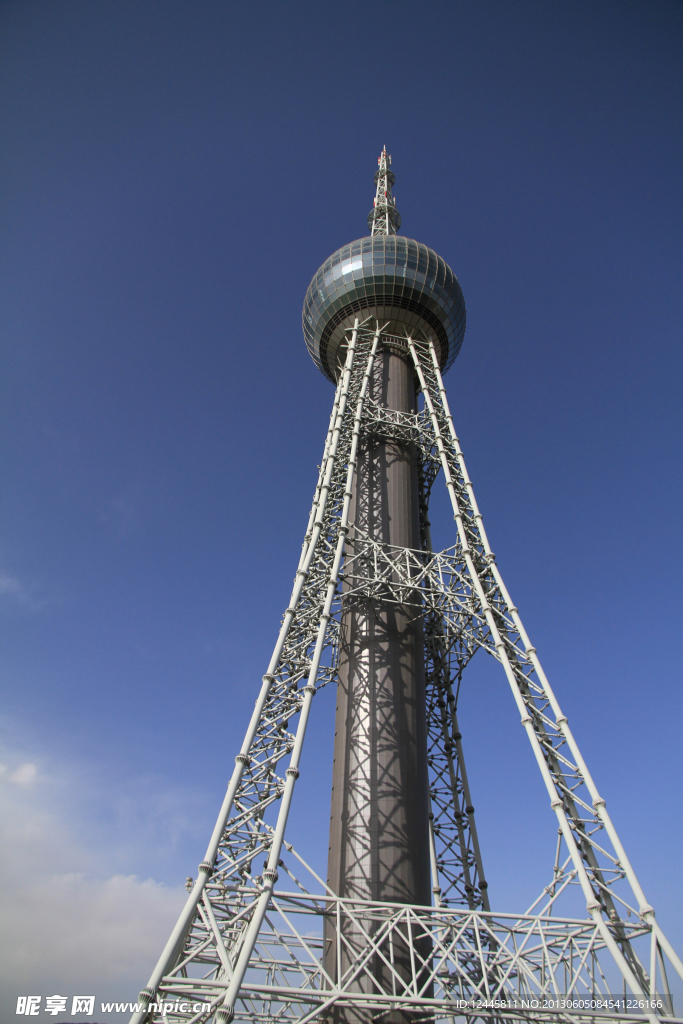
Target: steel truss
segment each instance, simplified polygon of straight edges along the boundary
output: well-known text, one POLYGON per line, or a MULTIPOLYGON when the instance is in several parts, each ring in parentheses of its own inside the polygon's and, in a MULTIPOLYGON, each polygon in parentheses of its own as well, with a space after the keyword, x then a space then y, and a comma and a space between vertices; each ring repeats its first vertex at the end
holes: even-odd
POLYGON ((278 1021, 301 1024, 351 1006, 358 1020, 370 1020, 395 1009, 424 1020, 448 1018, 582 1020, 674 1017, 664 959, 683 980, 683 966, 656 921, 505 585, 488 542, 451 417, 433 342, 427 338, 397 338, 357 320, 345 348, 317 485, 292 593, 213 834, 196 880, 188 879, 189 897, 131 1022, 278 1021), (336 677, 342 584, 345 602, 393 601, 423 617, 427 674, 433 908, 339 899, 284 839, 314 695, 336 677), (457 718, 457 700, 463 668, 481 647, 501 663, 557 819, 559 842, 551 881, 525 916, 491 914, 457 718), (421 484, 421 550, 379 544, 348 521, 359 448, 388 438, 416 446, 421 484), (400 413, 377 406, 369 388, 377 351, 385 345, 401 349, 413 365, 424 402, 419 414, 400 413), (457 530, 455 546, 433 553, 427 514, 430 490, 439 471, 445 477, 457 530), (323 943, 352 952, 347 972, 336 981, 323 968, 323 943), (556 917, 559 901, 572 892, 583 895, 587 918, 556 917), (392 968, 394 946, 410 950, 412 977, 392 968), (594 997, 623 991, 636 1005, 615 1006, 594 997), (293 884, 276 889, 280 872, 293 884), (379 960, 390 967, 380 973, 373 968, 379 960))
POLYGON ((368 216, 367 222, 371 235, 395 235, 401 225, 401 218, 392 195, 391 189, 395 182, 395 175, 390 168, 391 158, 384 147, 378 161, 378 169, 375 174, 376 192, 373 208, 368 216))

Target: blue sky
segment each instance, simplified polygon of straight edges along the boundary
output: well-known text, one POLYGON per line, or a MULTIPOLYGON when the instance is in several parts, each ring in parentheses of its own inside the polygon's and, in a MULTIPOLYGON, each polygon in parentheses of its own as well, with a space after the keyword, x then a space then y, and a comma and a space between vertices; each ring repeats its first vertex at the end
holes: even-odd
MULTIPOLYGON (((681 948, 681 500, 682 6, 672 2, 492 2, 234 4, 71 0, 68 4, 10 1, 0 4, 1 178, 2 502, 0 524, 0 595, 6 920, 0 948, 12 1008, 15 994, 92 988, 105 998, 131 998, 144 983, 207 841, 291 587, 328 420, 333 391, 307 356, 301 333, 301 306, 310 277, 335 248, 365 233, 377 156, 384 143, 392 154, 403 233, 435 248, 454 269, 464 290, 469 322, 462 351, 446 381, 455 421, 498 563, 661 922, 681 948)), ((461 722, 493 906, 523 910, 545 881, 554 846, 554 823, 504 679, 493 664, 474 662, 463 693, 461 722)), ((318 703, 292 828, 317 864, 324 864, 331 764, 331 694, 318 703)), ((444 497, 434 500, 435 539, 445 547, 454 540, 444 497)))

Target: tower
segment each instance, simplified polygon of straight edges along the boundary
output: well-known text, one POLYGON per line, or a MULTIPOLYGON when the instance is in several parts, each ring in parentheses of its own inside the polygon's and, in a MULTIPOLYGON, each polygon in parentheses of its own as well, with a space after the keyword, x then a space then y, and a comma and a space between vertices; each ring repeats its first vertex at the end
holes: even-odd
POLYGON ((461 286, 446 263, 425 245, 397 235, 401 222, 392 193, 391 159, 383 149, 375 177, 376 199, 368 220, 370 235, 336 251, 315 274, 305 298, 302 328, 311 357, 336 387, 331 419, 293 588, 198 878, 188 880, 188 900, 141 997, 133 1022, 358 1022, 456 1018, 577 1020, 673 1017, 666 963, 683 980, 683 966, 655 918, 507 589, 490 547, 451 416, 442 377, 458 355, 466 326, 461 286), (466 665, 480 648, 496 659, 511 695, 511 725, 521 721, 549 797, 548 825, 557 836, 555 859, 532 907, 514 916, 490 909, 457 713, 458 694, 466 665), (299 779, 302 749, 319 688, 337 684, 328 877, 324 882, 286 838, 287 821, 299 779), (453 547, 433 552, 428 518, 429 494, 439 474, 444 478, 454 516, 453 547))

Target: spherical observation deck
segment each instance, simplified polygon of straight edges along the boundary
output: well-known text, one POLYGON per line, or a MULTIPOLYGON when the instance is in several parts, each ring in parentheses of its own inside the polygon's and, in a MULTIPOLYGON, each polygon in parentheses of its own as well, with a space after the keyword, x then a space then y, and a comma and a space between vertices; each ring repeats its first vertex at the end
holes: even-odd
POLYGON ((346 328, 353 326, 355 318, 375 318, 383 325, 388 322, 387 332, 404 337, 406 333, 433 338, 443 372, 451 366, 461 347, 465 330, 465 307, 463 294, 457 279, 445 261, 425 245, 408 238, 387 234, 362 238, 339 249, 321 266, 308 288, 303 309, 303 328, 306 344, 315 363, 330 380, 336 382, 342 349, 346 346, 346 328))

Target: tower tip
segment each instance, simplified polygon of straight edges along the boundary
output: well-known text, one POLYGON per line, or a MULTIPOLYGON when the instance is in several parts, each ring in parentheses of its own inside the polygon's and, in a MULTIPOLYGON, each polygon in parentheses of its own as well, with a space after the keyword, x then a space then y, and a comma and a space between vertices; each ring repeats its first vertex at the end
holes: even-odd
POLYGON ((390 168, 391 162, 391 156, 387 154, 385 144, 378 160, 378 169, 375 174, 376 192, 373 208, 368 216, 367 222, 371 235, 395 235, 400 228, 401 218, 396 206, 391 190, 395 182, 395 175, 390 168))

